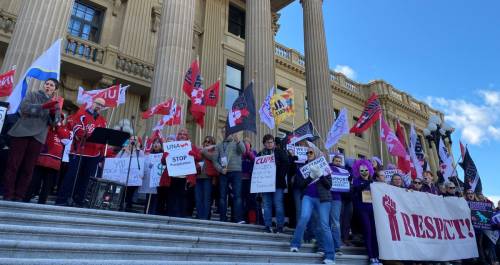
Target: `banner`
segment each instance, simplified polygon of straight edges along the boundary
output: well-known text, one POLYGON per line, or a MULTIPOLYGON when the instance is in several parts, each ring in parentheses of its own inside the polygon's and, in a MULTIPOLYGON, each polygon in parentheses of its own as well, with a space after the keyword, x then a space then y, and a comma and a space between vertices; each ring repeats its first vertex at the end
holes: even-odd
POLYGON ((251 180, 251 188, 250 193, 275 192, 276 188, 275 178, 276 176, 276 166, 275 159, 274 155, 267 155, 263 156, 255 157, 255 160, 251 180))
POLYGON ((192 150, 190 141, 175 141, 173 142, 169 142, 163 143, 164 152, 168 152, 167 161, 167 168, 169 176, 183 176, 187 175, 196 174, 196 168, 195 164, 194 157, 187 154, 192 150))
POLYGON ((321 156, 321 157, 314 160, 300 168, 300 172, 301 172, 303 177, 305 178, 309 177, 310 173, 311 173, 310 168, 311 166, 315 165, 319 166, 323 173, 323 175, 327 175, 332 173, 331 169, 329 166, 329 165, 324 156, 321 156))
POLYGON ((282 93, 273 95, 270 102, 272 115, 274 118, 276 126, 280 124, 289 117, 294 115, 294 97, 293 90, 291 88, 282 93))
POLYGON ((259 113, 261 121, 262 122, 268 127, 271 129, 274 129, 275 125, 274 117, 272 116, 271 109, 271 98, 273 97, 274 93, 274 87, 271 87, 269 93, 266 97, 259 110, 259 113))
POLYGON ((442 261, 458 260, 478 257, 478 252, 468 204, 463 198, 453 197, 443 197, 421 192, 411 192, 382 183, 372 183, 370 187, 373 201, 373 205, 380 258, 385 260, 442 261))
POLYGON ((333 171, 331 176, 332 178, 332 186, 331 191, 338 192, 350 192, 350 185, 349 178, 350 174, 348 170, 336 167, 333 167, 332 170, 333 171))
MULTIPOLYGON (((126 183, 130 157, 121 157, 119 158, 106 158, 104 165, 102 178, 124 184, 126 183)), ((134 156, 130 164, 130 171, 128 183, 128 186, 142 186, 142 178, 144 174, 144 157, 140 157, 138 158, 134 156)))
POLYGON ((471 216, 473 227, 477 229, 486 230, 491 230, 491 218, 493 214, 492 206, 493 206, 490 202, 486 202, 468 201, 469 207, 471 211, 471 216))

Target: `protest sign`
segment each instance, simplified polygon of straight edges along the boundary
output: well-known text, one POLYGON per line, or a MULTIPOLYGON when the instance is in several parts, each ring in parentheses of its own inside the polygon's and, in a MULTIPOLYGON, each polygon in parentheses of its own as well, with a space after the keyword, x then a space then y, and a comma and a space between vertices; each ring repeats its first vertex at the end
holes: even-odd
POLYGON ((173 142, 167 142, 163 144, 164 151, 168 153, 167 160, 167 168, 169 176, 173 177, 176 176, 183 176, 187 175, 196 174, 196 168, 194 158, 188 154, 191 149, 191 141, 175 141, 173 142))
POLYGON ((348 170, 342 169, 343 168, 334 167, 332 174, 332 186, 331 191, 340 192, 349 192, 350 190, 350 185, 349 178, 350 174, 348 170))
MULTIPOLYGON (((121 183, 126 184, 127 175, 129 167, 130 157, 120 157, 118 158, 106 158, 105 161, 103 171, 103 179, 105 179, 121 183)), ((142 186, 142 179, 144 172, 144 157, 132 157, 132 160, 130 164, 130 171, 128 183, 128 186, 142 186)))
POLYGON ((328 163, 323 155, 321 157, 314 160, 300 168, 300 172, 301 172, 303 177, 305 178, 309 177, 311 170, 310 172, 310 167, 314 165, 318 166, 321 169, 323 173, 323 175, 326 175, 331 174, 331 170, 328 163))
POLYGON ((409 191, 383 183, 374 183, 370 185, 379 249, 379 257, 384 260, 441 261, 459 260, 473 258, 479 256, 468 204, 463 198, 453 197, 444 197, 422 192, 409 191))
POLYGON ((492 209, 492 205, 490 202, 486 202, 468 201, 469 206, 471 211, 471 216, 473 227, 477 229, 486 230, 491 230, 491 218, 493 213, 492 209))
POLYGON ((399 174, 399 170, 397 169, 393 169, 389 170, 384 170, 385 181, 386 183, 390 183, 393 175, 395 174, 399 174))
POLYGON ((300 146, 296 146, 291 144, 287 144, 287 150, 291 150, 295 156, 297 156, 298 159, 294 162, 297 163, 304 163, 307 159, 307 152, 308 148, 306 147, 300 146))
POLYGON ((158 153, 156 154, 150 154, 145 157, 144 164, 144 176, 142 185, 137 192, 142 193, 147 193, 156 194, 156 188, 159 184, 162 172, 165 167, 161 163, 161 158, 164 153, 158 153))
POLYGON ((275 159, 274 155, 267 155, 261 156, 255 158, 251 181, 251 188, 250 193, 274 192, 276 188, 275 186, 276 168, 275 159))

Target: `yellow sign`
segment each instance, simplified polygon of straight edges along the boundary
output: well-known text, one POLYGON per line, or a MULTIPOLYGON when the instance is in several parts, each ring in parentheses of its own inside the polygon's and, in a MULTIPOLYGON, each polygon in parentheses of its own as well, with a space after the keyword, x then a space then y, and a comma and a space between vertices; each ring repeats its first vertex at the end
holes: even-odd
POLYGON ((274 118, 277 126, 281 123, 287 118, 294 115, 294 106, 293 102, 294 100, 293 89, 289 89, 284 92, 279 94, 274 95, 271 100, 271 111, 274 118))

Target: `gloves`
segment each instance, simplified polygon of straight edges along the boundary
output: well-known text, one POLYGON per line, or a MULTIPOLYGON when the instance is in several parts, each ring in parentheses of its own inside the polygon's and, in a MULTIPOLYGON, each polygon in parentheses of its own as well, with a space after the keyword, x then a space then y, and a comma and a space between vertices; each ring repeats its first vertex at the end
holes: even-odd
POLYGON ((58 103, 58 101, 53 100, 49 100, 49 101, 43 104, 42 105, 42 109, 54 109, 54 108, 58 103))
POLYGON ((311 166, 310 169, 311 172, 309 176, 310 178, 315 179, 321 176, 322 174, 321 170, 318 166, 314 165, 315 166, 311 166))

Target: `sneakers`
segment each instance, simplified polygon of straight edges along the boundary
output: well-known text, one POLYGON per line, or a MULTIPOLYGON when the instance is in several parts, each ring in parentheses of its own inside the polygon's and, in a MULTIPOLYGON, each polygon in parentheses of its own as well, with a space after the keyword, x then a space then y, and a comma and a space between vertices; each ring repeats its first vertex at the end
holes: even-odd
POLYGON ((370 265, 384 265, 376 258, 371 258, 370 261, 370 265))
POLYGON ((272 228, 268 226, 265 227, 265 232, 268 233, 273 233, 274 232, 272 228))
POLYGON ((236 223, 240 224, 245 224, 247 222, 243 221, 240 221, 236 223))
POLYGON ((330 259, 324 259, 323 262, 325 264, 335 264, 335 261, 330 259))
POLYGON ((342 256, 343 254, 344 253, 340 250, 336 250, 335 253, 336 256, 342 256))
POLYGON ((291 247, 290 250, 290 252, 299 252, 299 249, 296 247, 291 247))
POLYGON ((324 251, 320 250, 316 251, 316 253, 321 255, 324 256, 325 255, 324 251))

